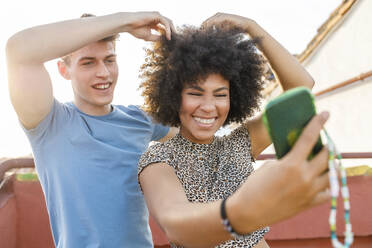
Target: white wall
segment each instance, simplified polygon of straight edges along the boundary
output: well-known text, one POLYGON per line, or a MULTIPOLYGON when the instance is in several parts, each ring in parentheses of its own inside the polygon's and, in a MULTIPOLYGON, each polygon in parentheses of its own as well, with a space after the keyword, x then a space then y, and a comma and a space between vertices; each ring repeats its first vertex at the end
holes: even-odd
MULTIPOLYGON (((313 91, 317 92, 328 87, 364 73, 372 70, 372 16, 370 13, 372 9, 372 1, 368 0, 359 0, 353 7, 343 21, 337 28, 317 49, 312 56, 307 59, 303 64, 313 77, 316 83, 313 91)), ((317 98, 316 103, 318 111, 327 110, 331 111, 331 117, 326 126, 327 129, 335 141, 341 152, 372 152, 372 76, 364 81, 317 98)), ((372 165, 371 160, 366 160, 362 163, 367 164, 372 165)))

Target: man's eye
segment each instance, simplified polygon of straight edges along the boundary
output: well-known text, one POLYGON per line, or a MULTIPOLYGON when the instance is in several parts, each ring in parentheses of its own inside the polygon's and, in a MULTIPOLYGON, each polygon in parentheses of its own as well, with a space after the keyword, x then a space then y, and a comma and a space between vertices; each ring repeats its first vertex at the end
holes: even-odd
POLYGON ((214 96, 218 97, 226 97, 228 95, 226 94, 218 94, 214 96))
POLYGON ((81 64, 83 65, 90 65, 94 63, 90 61, 89 62, 85 62, 81 64))
POLYGON ((116 61, 114 60, 106 60, 106 63, 114 63, 116 61))

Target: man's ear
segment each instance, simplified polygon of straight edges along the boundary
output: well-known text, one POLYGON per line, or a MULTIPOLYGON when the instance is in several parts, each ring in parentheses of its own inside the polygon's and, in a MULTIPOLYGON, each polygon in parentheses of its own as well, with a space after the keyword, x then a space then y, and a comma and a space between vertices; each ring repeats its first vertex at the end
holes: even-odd
POLYGON ((59 72, 63 78, 64 77, 66 80, 70 80, 71 78, 70 74, 69 69, 65 62, 61 60, 60 59, 57 63, 59 72))

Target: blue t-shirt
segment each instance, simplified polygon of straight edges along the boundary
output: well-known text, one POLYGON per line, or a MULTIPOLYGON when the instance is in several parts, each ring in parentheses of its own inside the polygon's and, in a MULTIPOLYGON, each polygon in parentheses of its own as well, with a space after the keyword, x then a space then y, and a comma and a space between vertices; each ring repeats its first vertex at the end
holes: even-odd
POLYGON ((92 248, 105 247, 109 248, 130 247, 153 247, 151 234, 148 224, 148 212, 137 182, 137 166, 140 155, 145 151, 150 141, 158 140, 167 134, 169 128, 152 123, 151 119, 141 110, 135 106, 113 106, 113 112, 103 116, 90 116, 80 111, 71 103, 63 104, 54 99, 53 107, 50 112, 36 128, 25 131, 30 141, 35 159, 36 168, 44 193, 49 214, 52 231, 56 247, 78 248, 87 247, 92 248))

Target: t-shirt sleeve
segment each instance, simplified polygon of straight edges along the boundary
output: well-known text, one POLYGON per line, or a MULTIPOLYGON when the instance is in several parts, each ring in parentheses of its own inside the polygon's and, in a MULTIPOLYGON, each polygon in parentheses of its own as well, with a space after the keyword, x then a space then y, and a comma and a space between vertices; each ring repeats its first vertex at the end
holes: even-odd
MULTIPOLYGON (((167 164, 171 166, 172 164, 172 156, 170 151, 168 147, 166 147, 164 143, 158 143, 151 146, 144 152, 140 158, 138 165, 138 178, 143 170, 150 165, 156 163, 163 163, 167 164)), ((139 184, 142 191, 142 189, 140 183, 138 182, 139 184)))
POLYGON ((40 143, 47 134, 48 136, 48 131, 52 129, 58 129, 58 123, 64 123, 67 119, 67 114, 65 115, 66 112, 64 104, 60 103, 58 100, 54 99, 53 104, 50 111, 44 118, 35 128, 31 129, 26 129, 21 122, 21 126, 31 143, 40 143))
POLYGON ((169 127, 158 124, 153 122, 153 130, 152 141, 157 141, 161 139, 162 138, 167 135, 170 129, 169 127))
POLYGON ((150 123, 152 131, 151 141, 157 141, 167 135, 170 129, 168 126, 165 126, 160 124, 156 122, 143 110, 138 106, 135 106, 143 115, 146 120, 150 123))

